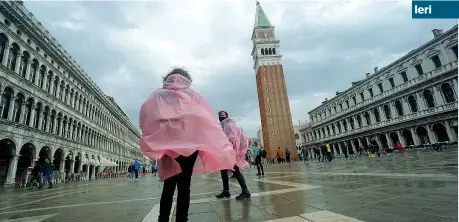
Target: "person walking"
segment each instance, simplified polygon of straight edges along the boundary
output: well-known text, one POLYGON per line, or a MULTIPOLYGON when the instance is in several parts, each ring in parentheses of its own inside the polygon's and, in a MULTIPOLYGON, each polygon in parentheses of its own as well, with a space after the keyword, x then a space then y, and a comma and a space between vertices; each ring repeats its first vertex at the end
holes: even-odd
POLYGON ((231 169, 236 163, 236 152, 216 119, 215 114, 207 101, 190 87, 192 79, 188 72, 176 67, 163 78, 163 86, 154 92, 144 103, 141 108, 139 121, 141 130, 140 149, 151 159, 158 160, 158 175, 161 181, 164 182, 160 202, 158 222, 165 222, 169 221, 175 190, 177 186, 176 221, 181 222, 188 221, 188 215, 190 200, 191 176, 214 172, 225 169, 231 169))
POLYGON ((38 187, 42 188, 41 187, 42 182, 40 174, 42 173, 42 165, 37 161, 35 161, 35 164, 32 171, 32 177, 30 181, 31 181, 31 185, 32 187, 36 185, 34 184, 38 184, 38 187))
POLYGON ((332 161, 333 157, 332 159, 332 153, 331 149, 330 144, 327 143, 325 146, 326 148, 326 153, 329 161, 332 161))
POLYGON ((262 163, 262 153, 260 152, 256 142, 255 145, 253 149, 254 153, 254 161, 256 165, 258 173, 257 172, 257 176, 263 175, 264 177, 264 171, 262 163), (260 169, 261 167, 261 171, 260 173, 260 169))
POLYGON ((53 184, 52 179, 54 168, 53 164, 51 163, 50 162, 48 158, 45 158, 45 162, 43 166, 43 180, 40 186, 41 190, 44 186, 44 183, 47 182, 49 186, 50 189, 53 188, 53 184))
POLYGON ((141 166, 140 162, 136 159, 135 160, 133 164, 133 170, 135 177, 135 181, 139 180, 138 179, 139 173, 141 166))
POLYGON ((268 166, 267 157, 267 153, 265 149, 263 147, 261 154, 262 164, 264 168, 267 168, 268 166))
POLYGON ((280 147, 279 146, 276 153, 277 161, 280 165, 283 161, 282 160, 283 156, 282 151, 280 147))
POLYGON ((221 176, 223 184, 223 191, 215 197, 220 198, 227 198, 231 197, 229 189, 228 169, 232 169, 234 175, 238 182, 240 186, 242 191, 240 195, 236 196, 236 200, 250 199, 251 195, 248 189, 246 184, 245 179, 242 173, 245 168, 249 167, 249 164, 245 161, 244 156, 247 150, 248 146, 248 138, 243 134, 241 130, 236 124, 233 119, 229 118, 227 111, 220 111, 218 114, 220 123, 224 132, 228 138, 228 139, 233 145, 234 149, 236 152, 236 162, 234 166, 225 170, 221 170, 221 176))
POLYGON ((133 180, 133 171, 134 173, 133 168, 133 164, 130 164, 128 168, 128 173, 127 177, 129 180, 133 180))
POLYGON ((289 148, 285 148, 285 157, 286 161, 290 166, 291 164, 291 157, 290 159, 291 152, 287 149, 289 148))

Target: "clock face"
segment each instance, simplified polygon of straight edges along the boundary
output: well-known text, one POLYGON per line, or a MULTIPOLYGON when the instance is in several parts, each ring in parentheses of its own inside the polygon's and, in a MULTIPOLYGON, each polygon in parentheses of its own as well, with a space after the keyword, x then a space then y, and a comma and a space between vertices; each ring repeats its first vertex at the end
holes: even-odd
POLYGON ((273 32, 271 31, 260 31, 257 33, 257 37, 260 38, 268 38, 273 37, 273 32))

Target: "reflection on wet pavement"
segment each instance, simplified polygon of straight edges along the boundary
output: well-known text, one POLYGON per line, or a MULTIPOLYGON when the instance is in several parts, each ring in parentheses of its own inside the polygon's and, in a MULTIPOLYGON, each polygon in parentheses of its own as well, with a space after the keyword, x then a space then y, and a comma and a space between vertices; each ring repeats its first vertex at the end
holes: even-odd
MULTIPOLYGON (((457 221, 457 151, 448 150, 442 153, 426 152, 399 154, 372 159, 360 157, 356 160, 335 159, 331 162, 310 161, 305 163, 297 162, 291 165, 270 165, 264 177, 255 176, 256 170, 252 168, 245 173, 248 186, 253 196, 250 201, 237 201, 233 198, 240 193, 236 180, 230 186, 233 199, 218 200, 213 197, 222 189, 219 174, 212 174, 193 178, 189 221, 208 221, 212 222, 225 221, 389 221, 457 221)), ((157 177, 147 175, 136 183, 123 179, 108 179, 61 185, 52 190, 31 190, 3 188, 0 192, 0 221, 126 221, 157 221, 157 212, 162 186, 157 177)), ((171 221, 175 221, 174 214, 171 221)))

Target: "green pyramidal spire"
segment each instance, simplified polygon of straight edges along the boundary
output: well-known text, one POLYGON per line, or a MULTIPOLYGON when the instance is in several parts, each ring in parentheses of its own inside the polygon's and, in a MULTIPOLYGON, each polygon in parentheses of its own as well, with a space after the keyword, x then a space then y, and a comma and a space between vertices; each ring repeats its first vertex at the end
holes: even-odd
POLYGON ((257 0, 256 7, 256 14, 255 19, 254 28, 266 28, 273 27, 270 22, 266 15, 261 7, 260 3, 257 0))

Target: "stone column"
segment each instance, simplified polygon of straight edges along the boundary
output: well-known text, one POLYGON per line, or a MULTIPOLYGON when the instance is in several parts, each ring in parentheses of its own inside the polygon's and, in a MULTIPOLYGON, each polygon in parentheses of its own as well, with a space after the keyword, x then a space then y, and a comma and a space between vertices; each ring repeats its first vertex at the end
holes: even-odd
POLYGON ((365 117, 364 113, 360 113, 359 115, 360 115, 362 122, 363 127, 368 126, 369 125, 366 118, 365 117))
POLYGON ((51 83, 50 88, 50 92, 49 93, 54 96, 53 92, 54 90, 54 84, 55 78, 52 74, 51 76, 51 80, 50 85, 51 83))
POLYGON ((50 133, 57 134, 58 124, 57 117, 57 113, 56 115, 53 121, 54 121, 53 126, 52 132, 50 133))
POLYGON ((422 111, 422 110, 426 109, 425 103, 424 102, 421 96, 421 92, 416 92, 416 99, 418 107, 418 111, 422 111))
MULTIPOLYGON (((75 162, 76 161, 72 159, 70 163, 70 172, 68 173, 74 173, 75 162)), ((72 158, 74 158, 73 156, 72 158)))
POLYGON ((25 118, 24 120, 25 115, 24 117, 26 105, 26 101, 23 101, 21 105, 20 115, 19 122, 20 124, 24 124, 25 118))
POLYGON ((385 132, 384 134, 386 138, 387 144, 389 148, 393 148, 394 146, 391 140, 390 136, 388 132, 385 132))
POLYGON ((444 121, 445 126, 448 136, 450 142, 454 142, 457 141, 457 136, 453 130, 452 129, 448 121, 444 121))
POLYGON ((33 104, 31 107, 31 114, 29 124, 30 127, 33 127, 34 126, 35 112, 35 107, 33 104))
POLYGON ((445 103, 442 96, 440 91, 438 90, 440 89, 436 87, 438 86, 434 86, 432 87, 435 100, 436 106, 440 106, 445 104, 445 103))
POLYGON ((38 82, 40 74, 39 71, 39 66, 40 68, 39 64, 36 68, 35 73, 35 79, 34 84, 39 87, 39 80, 38 82))
POLYGON ((63 174, 65 167, 65 159, 64 159, 60 161, 59 172, 62 172, 63 174))
POLYGON ((353 130, 352 129, 350 122, 350 118, 347 118, 346 121, 347 126, 348 130, 349 131, 353 130))
POLYGON ((13 94, 10 98, 10 103, 8 113, 8 120, 13 121, 14 108, 15 104, 15 97, 13 94))
POLYGON ((29 58, 26 63, 26 67, 23 68, 27 69, 24 71, 26 72, 25 79, 29 80, 30 82, 30 73, 31 61, 29 58))
POLYGON ((358 122, 356 116, 352 116, 353 121, 354 123, 354 127, 355 129, 359 129, 360 127, 358 122))
POLYGON ((400 142, 403 147, 407 147, 408 143, 407 145, 406 141, 401 132, 401 130, 397 130, 397 134, 400 142))
POLYGON ((22 57, 20 52, 18 52, 16 60, 16 64, 14 72, 18 73, 19 75, 20 73, 19 74, 20 69, 21 59, 22 57))
POLYGON ((341 155, 343 153, 342 148, 341 142, 338 142, 338 147, 341 155))
POLYGON ((5 44, 4 55, 3 60, 2 62, 3 66, 8 67, 8 60, 10 48, 10 45, 9 44, 5 44))
POLYGON ((6 183, 9 184, 13 184, 15 183, 15 179, 17 170, 18 160, 18 156, 16 155, 11 158, 9 167, 8 172, 7 179, 6 183))
POLYGON ((436 143, 438 141, 434 132, 432 131, 431 126, 432 125, 427 125, 426 127, 429 139, 431 144, 436 143))
POLYGON ((418 134, 416 132, 414 127, 412 127, 410 128, 410 132, 411 132, 414 143, 415 146, 420 145, 420 140, 418 134))
POLYGON ((351 141, 351 145, 354 152, 356 155, 358 153, 353 140, 349 140, 351 141))
POLYGON ((383 109, 382 106, 378 106, 377 108, 379 113, 380 119, 382 121, 386 121, 387 119, 386 117, 383 109))
POLYGON ((412 112, 408 103, 408 97, 403 97, 402 100, 403 113, 404 115, 411 114, 412 112))
POLYGON ((43 120, 44 112, 45 114, 44 110, 40 110, 40 112, 41 112, 39 116, 38 127, 39 130, 42 130, 43 120))

